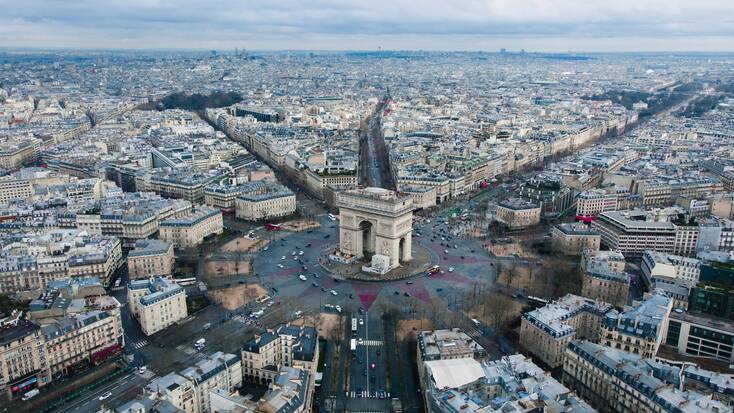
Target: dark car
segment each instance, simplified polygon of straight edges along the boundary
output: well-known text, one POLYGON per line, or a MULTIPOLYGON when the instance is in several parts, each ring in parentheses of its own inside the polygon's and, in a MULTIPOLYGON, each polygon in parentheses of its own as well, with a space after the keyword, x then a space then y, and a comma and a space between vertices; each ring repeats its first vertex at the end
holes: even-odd
POLYGON ((399 295, 400 294, 397 290, 395 291, 394 292, 395 295, 399 295))
POLYGON ((436 291, 439 292, 443 291, 443 288, 436 288, 436 291))
POLYGON ((404 295, 406 297, 410 297, 410 294, 408 292, 404 292, 403 296, 404 295))
POLYGON ((322 238, 327 239, 330 237, 330 234, 325 234, 327 235, 323 235, 325 236, 322 238))

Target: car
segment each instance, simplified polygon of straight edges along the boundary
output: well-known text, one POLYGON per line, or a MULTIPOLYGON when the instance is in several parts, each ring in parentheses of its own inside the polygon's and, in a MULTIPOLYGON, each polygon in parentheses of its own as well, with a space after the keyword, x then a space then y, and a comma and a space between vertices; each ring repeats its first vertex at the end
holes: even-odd
POLYGON ((327 235, 323 235, 325 236, 322 238, 327 239, 330 237, 330 234, 325 234, 327 235))
POLYGON ((364 308, 360 307, 358 311, 360 314, 364 314, 365 312, 364 308))
POLYGON ((316 273, 313 273, 313 277, 316 278, 320 278, 320 275, 316 273))
POLYGON ((306 281, 308 279, 302 274, 300 274, 298 278, 302 281, 306 281))
POLYGON ((364 342, 363 338, 359 338, 358 340, 358 344, 362 345, 364 342))
POLYGON ((394 290, 394 295, 399 295, 400 293, 396 290, 395 292, 394 290))
POLYGON ((444 250, 444 254, 448 254, 450 252, 448 250, 444 250))
POLYGON ((313 245, 311 243, 307 243, 305 246, 307 248, 309 248, 313 245))
POLYGON ((314 281, 313 283, 312 281, 312 286, 317 287, 319 287, 319 284, 318 283, 314 281))
POLYGON ((303 265, 305 266, 302 266, 302 268, 304 271, 308 270, 307 266, 303 265))
POLYGON ((293 256, 294 256, 298 253, 295 251, 294 251, 290 254, 293 256))
POLYGON ((412 281, 407 281, 406 284, 411 285, 415 282, 412 281))
POLYGON ((294 256, 293 259, 294 260, 298 261, 298 257, 296 256, 294 256))
POLYGON ((411 296, 408 292, 404 292, 403 294, 405 297, 409 297, 411 296))
POLYGON ((454 271, 454 267, 449 267, 448 270, 449 274, 450 273, 454 271))
POLYGON ((281 269, 285 268, 284 267, 283 264, 278 264, 277 266, 281 269))
POLYGON ((327 291, 326 288, 322 287, 321 290, 322 292, 326 292, 327 291))
POLYGON ((287 257, 283 256, 282 255, 281 260, 285 260, 286 258, 287 257))
POLYGON ((108 391, 99 396, 98 399, 100 401, 106 400, 108 398, 112 396, 112 393, 108 391))
POLYGON ((359 320, 359 325, 363 325, 364 323, 364 321, 361 317, 359 320))
POLYGON ((278 289, 275 287, 271 287, 271 289, 274 293, 278 293, 278 289))
POLYGON ((331 291, 330 289, 330 294, 334 295, 332 296, 337 296, 338 294, 338 292, 332 289, 331 291))
POLYGON ((146 366, 142 366, 138 368, 138 372, 139 374, 143 374, 147 371, 147 367, 146 366))

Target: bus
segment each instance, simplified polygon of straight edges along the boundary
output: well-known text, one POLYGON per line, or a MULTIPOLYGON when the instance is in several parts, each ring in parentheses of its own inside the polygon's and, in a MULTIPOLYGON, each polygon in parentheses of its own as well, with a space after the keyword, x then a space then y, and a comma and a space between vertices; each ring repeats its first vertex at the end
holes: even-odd
POLYGON ((194 277, 189 277, 191 278, 174 278, 174 280, 178 285, 183 286, 187 286, 194 285, 197 281, 198 280, 194 277))
POLYGON ((356 343, 357 343, 356 339, 352 338, 350 341, 350 348, 352 352, 356 351, 356 343))
POLYGON ((276 224, 271 223, 267 223, 266 225, 265 223, 265 229, 268 231, 279 231, 281 230, 281 226, 276 224))
POLYGON ((352 318, 351 321, 351 326, 352 334, 355 335, 357 334, 357 318, 352 318))

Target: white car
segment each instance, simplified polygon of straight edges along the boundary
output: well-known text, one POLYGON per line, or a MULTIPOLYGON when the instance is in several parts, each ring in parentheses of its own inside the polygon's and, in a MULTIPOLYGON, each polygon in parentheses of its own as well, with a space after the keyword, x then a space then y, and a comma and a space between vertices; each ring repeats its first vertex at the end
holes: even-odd
POLYGON ((300 274, 298 278, 302 281, 307 281, 307 277, 306 277, 302 274, 300 274))
POLYGON ((299 251, 298 255, 301 256, 305 255, 304 254, 304 251, 300 250, 302 251, 299 251))
POLYGON ((138 373, 140 374, 144 374, 146 372, 147 368, 146 366, 142 366, 138 368, 138 373))
POLYGON ((332 289, 331 291, 330 289, 330 293, 334 296, 337 296, 338 294, 338 292, 332 289))
POLYGON ((277 266, 282 269, 283 268, 284 268, 283 264, 278 264, 277 266))
POLYGON ((112 396, 112 393, 108 391, 98 397, 98 400, 102 401, 107 399, 108 398, 112 396))
POLYGON ((359 324, 362 325, 364 324, 364 320, 360 318, 359 320, 359 324))
POLYGON ((342 309, 340 305, 335 305, 334 307, 337 312, 341 313, 342 311, 342 309))
POLYGON ((287 257, 283 256, 282 255, 281 260, 285 260, 286 258, 287 257))
POLYGON ((454 267, 449 267, 448 272, 450 273, 454 271, 454 267))

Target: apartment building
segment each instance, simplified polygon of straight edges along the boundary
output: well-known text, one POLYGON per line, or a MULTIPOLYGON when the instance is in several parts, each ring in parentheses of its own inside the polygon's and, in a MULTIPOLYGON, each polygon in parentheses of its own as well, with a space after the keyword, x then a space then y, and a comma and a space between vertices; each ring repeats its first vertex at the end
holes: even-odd
POLYGON ((594 265, 588 265, 584 267, 583 271, 581 295, 596 300, 609 303, 616 307, 620 307, 627 304, 631 277, 627 272, 618 272, 612 269, 604 263, 598 263, 594 265))
POLYGON ((265 331, 246 343, 242 349, 242 368, 245 381, 264 384, 275 379, 275 375, 280 367, 298 367, 311 372, 311 377, 315 377, 315 368, 318 357, 318 335, 315 328, 307 326, 301 327, 286 324, 278 326, 274 329, 265 331))
POLYGON ((587 267, 591 267, 599 264, 603 264, 615 272, 620 273, 624 272, 626 267, 626 262, 623 254, 617 251, 601 251, 587 250, 582 253, 581 262, 581 268, 583 271, 587 267))
POLYGON ((36 160, 38 157, 40 144, 40 140, 30 137, 26 137, 22 140, 10 139, 0 143, 0 168, 11 171, 21 168, 24 165, 36 160))
POLYGON ((273 184, 269 184, 260 191, 253 191, 240 195, 236 200, 236 218, 251 221, 258 221, 265 220, 287 216, 294 214, 296 210, 296 201, 295 194, 287 188, 280 185, 273 184))
POLYGON ((496 220, 506 225, 510 229, 520 229, 529 227, 540 223, 541 213, 541 208, 536 204, 517 198, 511 198, 499 203, 496 208, 496 220))
POLYGON ((562 364, 566 346, 574 339, 581 337, 596 341, 600 333, 603 320, 606 314, 614 310, 610 304, 570 294, 567 295, 541 308, 525 313, 521 318, 520 341, 521 346, 551 368, 556 368, 562 364))
POLYGON ((196 411, 199 413, 208 413, 211 411, 210 406, 210 392, 218 389, 231 392, 240 387, 242 383, 242 365, 239 354, 228 354, 221 352, 216 352, 197 362, 192 366, 181 371, 180 375, 186 378, 193 383, 196 405, 197 403, 196 411))
POLYGON ((192 168, 174 168, 164 167, 149 170, 135 177, 135 182, 136 190, 142 192, 153 192, 165 198, 183 199, 188 201, 195 205, 203 203, 205 197, 204 195, 206 187, 222 178, 221 172, 217 171, 205 172, 192 168))
POLYGON ((330 174, 325 172, 321 173, 310 170, 303 172, 306 186, 314 195, 323 199, 324 195, 324 190, 329 186, 341 187, 346 186, 356 186, 358 183, 358 178, 355 172, 346 172, 330 174))
POLYGON ((576 214, 584 216, 595 216, 602 212, 614 211, 620 209, 618 203, 618 193, 601 189, 590 189, 579 194, 576 199, 576 214))
POLYGON ((166 401, 172 405, 177 409, 186 413, 200 413, 198 409, 199 407, 196 397, 195 383, 175 372, 172 372, 164 376, 155 378, 146 385, 146 391, 152 400, 161 400, 166 401))
POLYGON ((128 285, 127 298, 130 311, 137 319, 143 332, 147 335, 151 335, 168 327, 187 317, 186 291, 173 281, 163 276, 149 279, 133 280, 128 285))
POLYGON ((601 236, 597 231, 590 229, 587 225, 578 223, 563 223, 552 226, 551 235, 551 241, 553 250, 566 255, 579 255, 586 250, 598 250, 600 246, 601 236))
POLYGON ((436 206, 436 188, 434 187, 407 185, 401 185, 400 191, 411 195, 413 199, 413 205, 416 210, 427 209, 436 206))
POLYGON ((27 391, 47 385, 51 380, 46 367, 46 356, 41 329, 37 324, 19 318, 21 314, 17 313, 3 318, 0 314, 0 391, 5 392, 10 398, 19 398, 27 391))
POLYGON ((72 277, 96 277, 104 284, 108 283, 110 278, 122 263, 122 252, 120 240, 115 237, 105 236, 88 236, 80 230, 53 230, 30 233, 24 238, 24 242, 9 242, 0 254, 0 293, 14 293, 20 291, 45 288, 51 281, 72 277))
POLYGON ((673 303, 672 299, 661 293, 647 294, 642 301, 634 302, 632 306, 621 312, 614 310, 607 313, 603 319, 601 335, 601 344, 646 358, 654 358, 661 344, 666 339, 669 318, 673 303))
POLYGON ((641 280, 648 290, 653 289, 657 283, 671 283, 679 281, 682 283, 691 287, 697 284, 699 279, 701 263, 700 259, 685 257, 677 255, 654 251, 645 251, 643 255, 640 268, 642 273, 641 280))
POLYGON ((570 343, 566 351, 563 367, 563 383, 575 391, 592 406, 604 413, 611 412, 627 413, 644 412, 680 412, 719 413, 732 410, 711 396, 695 390, 684 389, 684 383, 680 382, 681 373, 679 368, 588 341, 576 340, 570 343))
POLYGON ((223 233, 223 220, 221 211, 214 208, 203 206, 198 206, 189 215, 181 217, 167 219, 160 222, 159 238, 163 240, 171 242, 176 248, 188 248, 198 246, 206 237, 223 233))
POLYGON ((107 311, 93 311, 67 316, 41 326, 41 332, 44 337, 46 352, 45 368, 52 377, 56 378, 76 371, 85 368, 90 364, 101 361, 113 354, 118 354, 124 345, 123 331, 119 308, 115 308, 107 311))
POLYGON ((597 411, 579 398, 568 388, 559 382, 538 366, 530 359, 520 354, 514 354, 495 360, 484 362, 471 358, 422 361, 420 368, 426 406, 429 411, 443 413, 524 412, 562 412, 593 413, 597 411))
POLYGON ((466 333, 458 328, 449 329, 425 331, 420 332, 418 339, 418 346, 421 360, 439 360, 463 358, 474 358, 481 359, 487 356, 485 349, 476 342, 466 333))
POLYGON ((175 258, 173 244, 169 242, 152 239, 136 240, 134 249, 129 252, 127 257, 128 271, 128 275, 130 279, 136 279, 171 275, 175 264, 175 258))

